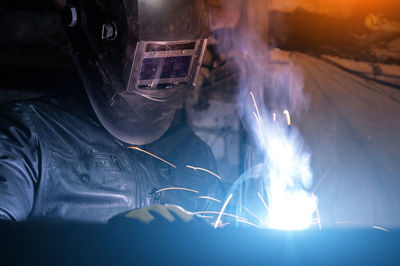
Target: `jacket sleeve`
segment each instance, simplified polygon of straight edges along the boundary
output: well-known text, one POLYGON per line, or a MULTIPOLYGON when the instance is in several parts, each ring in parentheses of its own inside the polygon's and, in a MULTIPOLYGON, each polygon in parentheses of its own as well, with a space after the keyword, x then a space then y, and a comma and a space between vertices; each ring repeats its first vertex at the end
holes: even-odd
POLYGON ((32 122, 29 117, 28 108, 22 104, 13 104, 0 107, 0 219, 19 221, 24 221, 28 216, 33 206, 34 194, 34 187, 38 180, 39 164, 39 142, 32 122))

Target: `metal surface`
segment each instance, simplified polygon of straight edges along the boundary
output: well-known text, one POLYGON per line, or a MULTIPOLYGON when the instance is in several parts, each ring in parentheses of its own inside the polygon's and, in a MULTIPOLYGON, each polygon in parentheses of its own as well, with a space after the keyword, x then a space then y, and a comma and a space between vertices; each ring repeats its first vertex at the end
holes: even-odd
POLYGON ((1 262, 5 265, 142 265, 399 265, 400 261, 399 243, 400 232, 396 231, 388 233, 376 230, 364 231, 310 231, 294 232, 240 229, 229 228, 215 230, 210 227, 200 225, 186 224, 152 223, 148 226, 136 223, 128 223, 103 226, 95 225, 72 225, 0 224, 0 247, 3 252, 1 262))

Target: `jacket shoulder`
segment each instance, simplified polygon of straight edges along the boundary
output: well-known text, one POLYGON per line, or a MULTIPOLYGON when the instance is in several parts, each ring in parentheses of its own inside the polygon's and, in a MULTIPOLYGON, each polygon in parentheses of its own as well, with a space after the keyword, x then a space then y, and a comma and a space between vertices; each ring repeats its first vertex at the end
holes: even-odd
POLYGON ((50 108, 53 109, 58 108, 60 107, 59 100, 54 96, 44 96, 44 97, 28 99, 26 100, 21 100, 9 102, 4 104, 0 105, 0 115, 4 115, 8 114, 15 115, 21 114, 27 111, 41 110, 45 111, 45 110, 50 108))
POLYGON ((164 156, 177 163, 183 165, 189 164, 206 168, 213 171, 216 170, 216 165, 213 153, 208 145, 189 128, 185 126, 177 126, 170 129, 158 140, 147 147, 154 153, 164 156))

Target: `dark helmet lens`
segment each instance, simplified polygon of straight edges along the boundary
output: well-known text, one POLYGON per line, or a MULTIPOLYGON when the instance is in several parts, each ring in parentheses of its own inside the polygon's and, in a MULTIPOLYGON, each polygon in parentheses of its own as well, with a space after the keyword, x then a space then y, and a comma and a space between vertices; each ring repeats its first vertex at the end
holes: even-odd
POLYGON ((183 78, 188 75, 192 59, 192 56, 181 56, 177 57, 155 58, 147 58, 143 59, 140 74, 140 80, 166 79, 175 78, 183 78))

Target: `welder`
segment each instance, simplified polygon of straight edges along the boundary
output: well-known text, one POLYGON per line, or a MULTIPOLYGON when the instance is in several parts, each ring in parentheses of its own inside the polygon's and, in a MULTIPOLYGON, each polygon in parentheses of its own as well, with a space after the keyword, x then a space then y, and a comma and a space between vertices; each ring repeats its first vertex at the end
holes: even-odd
POLYGON ((210 31, 206 3, 202 0, 92 0, 76 1, 70 0, 65 6, 62 18, 70 44, 71 54, 85 89, 73 88, 56 96, 11 103, 1 107, 0 124, 0 217, 5 220, 20 221, 53 221, 106 222, 114 216, 127 211, 155 204, 175 204, 191 211, 200 211, 208 208, 211 201, 202 196, 215 197, 219 186, 218 179, 204 171, 194 170, 199 168, 215 171, 216 165, 210 148, 189 129, 176 121, 176 110, 182 106, 185 97, 195 84, 210 31))

